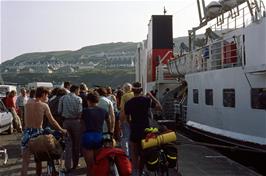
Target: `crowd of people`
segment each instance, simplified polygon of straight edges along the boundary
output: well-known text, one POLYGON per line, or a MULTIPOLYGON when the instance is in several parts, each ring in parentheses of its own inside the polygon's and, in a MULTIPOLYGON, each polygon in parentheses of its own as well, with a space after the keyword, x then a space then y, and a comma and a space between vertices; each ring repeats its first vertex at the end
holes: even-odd
MULTIPOLYGON (((133 170, 133 175, 142 175, 144 163, 142 158, 141 141, 145 136, 144 129, 149 127, 149 119, 152 108, 162 109, 160 104, 150 92, 143 96, 141 83, 137 82, 131 84, 126 82, 122 88, 114 90, 110 87, 105 87, 89 88, 83 83, 79 85, 73 85, 69 82, 64 82, 64 87, 51 90, 43 87, 39 87, 35 90, 28 91, 22 87, 19 97, 16 97, 16 91, 9 92, 3 101, 12 112, 14 119, 17 132, 22 132, 22 140, 21 144, 23 161, 21 175, 27 175, 28 167, 31 153, 29 149, 29 141, 34 137, 43 134, 44 128, 48 126, 59 131, 71 139, 66 142, 65 151, 65 172, 68 173, 73 171, 79 167, 79 159, 82 154, 87 165, 87 175, 92 175, 91 170, 97 149, 101 148, 102 134, 106 132, 112 134, 117 144, 122 147, 132 162, 133 170)), ((36 162, 36 175, 41 175, 42 166, 40 162, 36 162)))

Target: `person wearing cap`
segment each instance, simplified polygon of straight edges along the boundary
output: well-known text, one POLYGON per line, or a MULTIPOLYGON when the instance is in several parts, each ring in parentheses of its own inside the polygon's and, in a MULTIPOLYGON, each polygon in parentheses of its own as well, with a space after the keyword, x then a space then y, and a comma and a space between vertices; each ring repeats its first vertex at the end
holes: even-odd
POLYGON ((137 82, 136 82, 131 85, 133 85, 132 90, 134 94, 134 97, 127 101, 125 105, 125 113, 129 122, 130 128, 130 153, 132 161, 133 169, 133 175, 141 175, 144 167, 141 145, 141 140, 146 137, 145 136, 145 128, 149 128, 149 113, 151 106, 151 101, 153 100, 156 104, 160 105, 160 103, 153 97, 151 93, 150 93, 146 96, 142 95, 142 90, 141 83, 137 82))

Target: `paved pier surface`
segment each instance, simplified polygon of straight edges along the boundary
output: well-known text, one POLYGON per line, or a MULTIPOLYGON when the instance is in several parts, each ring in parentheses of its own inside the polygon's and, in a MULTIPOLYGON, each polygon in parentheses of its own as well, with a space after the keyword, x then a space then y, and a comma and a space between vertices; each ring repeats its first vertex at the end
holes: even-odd
POLYGON ((239 164, 211 149, 203 146, 197 145, 187 138, 179 134, 178 133, 177 139, 182 144, 178 146, 179 152, 179 167, 180 173, 184 176, 258 176, 258 174, 246 167, 239 164))
MULTIPOLYGON (((218 153, 211 149, 198 145, 194 145, 192 141, 178 134, 178 141, 181 141, 181 145, 178 145, 179 153, 179 170, 182 176, 255 176, 260 175, 253 171, 237 163, 218 153)), ((20 170, 22 161, 20 157, 20 145, 21 134, 15 133, 11 135, 3 134, 0 135, 0 145, 8 149, 9 159, 7 165, 3 166, 0 160, 0 176, 16 176, 20 175, 20 170)), ((85 175, 85 163, 83 157, 80 160, 80 167, 74 172, 68 175, 79 175, 77 176, 85 175)), ((35 165, 32 157, 28 175, 35 176, 35 165)), ((170 176, 175 176, 178 174, 173 170, 170 171, 170 176)), ((43 164, 43 174, 47 171, 44 161, 43 164)), ((148 175, 153 175, 152 173, 148 175)))

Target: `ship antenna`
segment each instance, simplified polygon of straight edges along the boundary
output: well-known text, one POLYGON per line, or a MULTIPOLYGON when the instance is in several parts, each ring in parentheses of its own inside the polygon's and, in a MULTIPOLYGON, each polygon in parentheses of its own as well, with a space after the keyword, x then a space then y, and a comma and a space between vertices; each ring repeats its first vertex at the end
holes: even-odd
POLYGON ((165 6, 164 7, 164 12, 163 10, 164 16, 167 12, 165 6))

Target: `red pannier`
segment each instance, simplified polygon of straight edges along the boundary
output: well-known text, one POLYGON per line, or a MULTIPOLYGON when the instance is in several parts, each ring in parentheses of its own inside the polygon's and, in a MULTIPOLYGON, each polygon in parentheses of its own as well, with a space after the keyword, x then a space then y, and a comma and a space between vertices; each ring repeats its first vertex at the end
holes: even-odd
POLYGON ((132 173, 132 167, 131 163, 123 150, 119 148, 102 148, 97 154, 95 160, 95 162, 92 168, 92 174, 96 176, 96 175, 103 176, 109 176, 110 170, 109 160, 113 158, 118 170, 120 176, 130 176, 132 173))

